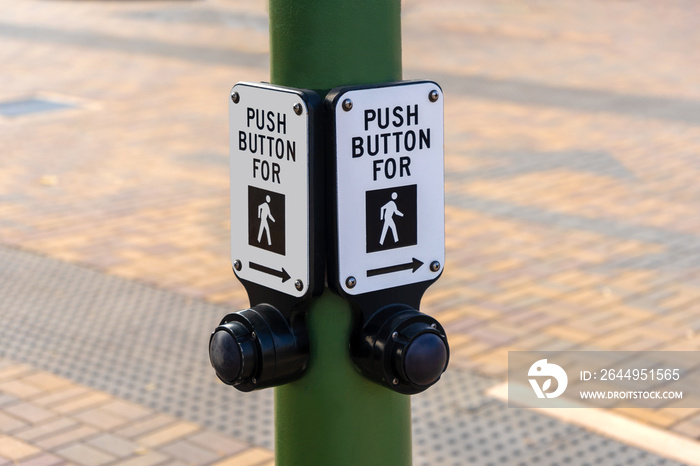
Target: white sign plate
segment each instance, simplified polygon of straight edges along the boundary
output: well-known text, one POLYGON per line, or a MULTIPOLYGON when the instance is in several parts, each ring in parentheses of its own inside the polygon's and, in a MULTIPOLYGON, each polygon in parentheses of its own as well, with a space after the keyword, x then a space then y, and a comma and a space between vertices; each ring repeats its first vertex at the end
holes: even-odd
POLYGON ((229 97, 231 229, 231 257, 233 265, 240 260, 241 270, 233 269, 239 278, 297 297, 305 295, 310 281, 309 264, 309 123, 308 108, 301 96, 291 90, 267 85, 240 83, 232 88, 231 95, 238 93, 237 103, 229 97), (295 112, 294 106, 301 105, 300 115, 295 112), (295 285, 299 279, 302 285, 301 290, 295 285))
POLYGON ((444 136, 443 95, 439 86, 431 82, 418 82, 346 91, 335 100, 337 180, 338 281, 344 292, 354 295, 436 279, 444 263, 444 136), (434 260, 440 263, 440 270, 432 271, 430 266, 434 260), (355 287, 348 287, 348 277, 355 277, 355 287), (349 111, 344 103, 348 99, 353 103, 349 111))

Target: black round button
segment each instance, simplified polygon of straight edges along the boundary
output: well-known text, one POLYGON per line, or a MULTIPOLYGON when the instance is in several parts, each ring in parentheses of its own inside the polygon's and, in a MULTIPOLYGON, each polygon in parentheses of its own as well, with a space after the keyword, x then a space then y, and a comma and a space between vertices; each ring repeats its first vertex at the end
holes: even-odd
POLYGON ((405 352, 404 363, 404 367, 405 373, 411 383, 418 385, 429 385, 434 383, 438 380, 444 369, 447 361, 447 349, 444 343, 440 337, 433 333, 423 333, 413 340, 408 346, 405 352))
POLYGON ((220 379, 226 383, 230 384, 234 383, 241 373, 242 365, 242 354, 239 346, 233 336, 226 331, 221 330, 216 332, 211 340, 209 350, 211 363, 220 379))

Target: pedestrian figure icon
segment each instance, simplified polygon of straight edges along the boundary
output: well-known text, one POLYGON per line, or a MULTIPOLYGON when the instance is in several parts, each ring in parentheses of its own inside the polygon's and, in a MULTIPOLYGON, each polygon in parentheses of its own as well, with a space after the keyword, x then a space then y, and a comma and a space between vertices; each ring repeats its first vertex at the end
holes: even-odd
POLYGON ((366 223, 366 249, 367 253, 375 252, 415 245, 417 244, 417 185, 406 185, 367 191, 365 195, 366 223))
POLYGON ((388 231, 390 229, 393 236, 394 243, 398 243, 399 239, 395 223, 393 218, 395 214, 399 217, 404 217, 403 213, 399 211, 395 202, 398 196, 396 192, 392 192, 391 196, 391 200, 381 207, 380 212, 380 220, 384 221, 381 236, 379 241, 379 245, 383 245, 388 231))
POLYGON ((267 195, 264 202, 258 206, 258 215, 257 215, 260 220, 260 225, 257 238, 258 243, 260 243, 262 238, 263 232, 265 232, 267 237, 267 242, 270 247, 272 244, 270 236, 270 230, 268 222, 268 219, 275 223, 275 218, 271 215, 270 204, 271 200, 269 195, 267 195))
POLYGON ((255 187, 249 185, 248 190, 248 244, 252 246, 282 255, 286 255, 286 237, 285 233, 286 227, 285 198, 283 194, 255 187))

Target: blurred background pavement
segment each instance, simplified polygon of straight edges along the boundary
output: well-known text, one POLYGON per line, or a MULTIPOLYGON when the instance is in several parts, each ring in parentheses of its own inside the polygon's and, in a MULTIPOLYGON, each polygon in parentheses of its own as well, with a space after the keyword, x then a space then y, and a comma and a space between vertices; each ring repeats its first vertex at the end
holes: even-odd
MULTIPOLYGON (((227 95, 234 82, 269 80, 266 2, 235 0, 169 1, 0 1, 0 351, 0 463, 73 464, 271 464, 271 391, 243 396, 217 382, 205 356, 207 336, 225 312, 248 307, 246 295, 230 270, 229 246, 227 95), (140 422, 149 428, 127 430, 140 422)), ((445 90, 447 262, 443 276, 426 294, 421 308, 445 325, 452 351, 449 371, 436 387, 414 398, 415 464, 562 464, 663 464, 666 457, 688 463, 699 460, 687 455, 700 438, 700 409, 674 409, 671 402, 643 410, 623 401, 607 411, 642 429, 651 428, 679 444, 638 446, 621 438, 609 439, 544 415, 506 408, 485 392, 506 379, 507 350, 700 350, 700 4, 693 1, 614 1, 410 0, 402 2, 404 77, 436 80, 445 90), (539 434, 520 424, 541 425, 539 434)))

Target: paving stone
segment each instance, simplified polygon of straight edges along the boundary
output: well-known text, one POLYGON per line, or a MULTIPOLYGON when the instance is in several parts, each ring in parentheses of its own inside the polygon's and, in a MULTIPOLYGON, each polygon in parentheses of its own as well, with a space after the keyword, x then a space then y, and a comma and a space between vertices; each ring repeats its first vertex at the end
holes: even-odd
POLYGON ((0 381, 4 381, 16 379, 21 376, 29 374, 33 371, 33 367, 23 364, 15 364, 17 363, 1 368, 0 369, 0 381))
POLYGON ((56 416, 54 413, 31 403, 26 403, 22 402, 3 408, 6 412, 29 423, 36 424, 44 422, 56 416))
POLYGON ((99 409, 113 414, 117 416, 131 420, 140 419, 152 413, 141 406, 121 400, 115 400, 104 405, 99 409))
POLYGON ((161 448, 160 451, 161 451, 175 458, 178 458, 185 461, 190 464, 202 465, 211 463, 213 461, 221 457, 221 456, 209 449, 204 448, 186 440, 180 440, 161 448))
POLYGON ((22 440, 31 441, 62 431, 66 430, 71 427, 76 426, 77 422, 75 420, 67 418, 59 418, 25 429, 17 431, 13 435, 22 440))
POLYGON ((118 458, 123 458, 131 455, 135 453, 140 449, 139 445, 124 438, 111 434, 103 434, 88 441, 87 444, 88 444, 106 452, 118 458))
POLYGON ((86 410, 92 407, 101 405, 108 401, 110 398, 107 394, 101 393, 90 393, 65 402, 54 405, 51 409, 60 414, 70 414, 86 410))
POLYGON ((87 466, 100 466, 108 463, 114 460, 114 457, 102 451, 81 443, 79 443, 68 447, 57 450, 56 453, 61 456, 80 465, 87 466))
POLYGON ((87 388, 77 386, 59 390, 55 392, 32 399, 32 403, 36 405, 48 407, 59 404, 68 400, 73 400, 87 392, 87 388))
POLYGON ((24 382, 39 388, 44 391, 52 391, 72 385, 70 381, 46 372, 41 372, 24 377, 20 380, 24 382))
POLYGON ((140 444, 151 448, 160 446, 172 442, 190 434, 198 430, 200 428, 196 424, 183 422, 178 422, 138 438, 135 440, 140 444))
POLYGON ((188 441, 217 453, 220 456, 226 456, 233 455, 245 449, 249 448, 249 445, 244 442, 235 439, 212 431, 205 431, 191 436, 187 438, 188 441))
POLYGON ((8 433, 19 429, 26 426, 27 424, 21 420, 15 417, 6 414, 0 411, 0 433, 8 433))
POLYGON ((59 457, 49 454, 42 454, 42 455, 32 458, 28 460, 17 463, 20 466, 52 466, 66 463, 59 457))
POLYGON ((45 450, 53 450, 62 446, 94 436, 98 431, 98 430, 90 426, 79 425, 49 436, 39 439, 34 443, 45 450))
POLYGON ((112 430, 127 423, 128 419, 114 415, 109 412, 102 409, 100 406, 99 408, 91 409, 79 413, 74 416, 79 421, 103 430, 112 430))
POLYGON ((17 400, 17 398, 8 394, 0 393, 0 407, 3 407, 7 405, 14 404, 17 400))
POLYGON ((144 455, 117 462, 115 465, 124 466, 152 466, 166 463, 170 464, 171 459, 165 455, 157 452, 149 452, 144 455))
POLYGON ((214 464, 217 466, 256 466, 266 462, 274 456, 271 451, 260 448, 251 448, 235 456, 214 464))
POLYGON ((164 426, 172 423, 175 420, 170 416, 162 414, 158 414, 141 420, 116 431, 116 434, 132 439, 151 432, 164 426))
POLYGON ((29 398, 42 392, 43 391, 31 385, 18 380, 8 380, 0 384, 0 391, 18 398, 29 398))
POLYGON ((27 443, 6 435, 0 435, 0 457, 14 461, 22 460, 32 456, 40 452, 39 449, 27 443))

